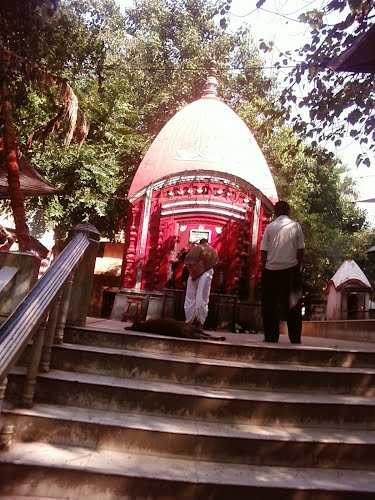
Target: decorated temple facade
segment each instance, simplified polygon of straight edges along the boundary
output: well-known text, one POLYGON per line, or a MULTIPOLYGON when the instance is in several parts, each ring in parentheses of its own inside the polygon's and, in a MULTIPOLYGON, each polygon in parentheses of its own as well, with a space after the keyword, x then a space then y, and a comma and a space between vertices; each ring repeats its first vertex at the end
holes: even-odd
POLYGON ((258 197, 251 187, 228 175, 220 175, 216 172, 195 171, 173 176, 149 185, 143 195, 133 200, 131 216, 128 220, 127 235, 125 247, 122 286, 127 289, 150 290, 160 290, 166 288, 182 288, 184 284, 183 259, 191 244, 205 238, 218 250, 219 262, 215 272, 212 290, 224 293, 237 293, 243 296, 248 294, 251 288, 255 286, 259 272, 259 246, 265 223, 269 219, 271 211, 270 203, 258 197))
POLYGON ((209 76, 201 98, 184 107, 171 118, 157 136, 147 152, 135 175, 129 191, 131 209, 127 218, 121 284, 123 291, 160 291, 166 288, 179 289, 185 286, 183 258, 192 243, 205 238, 217 249, 220 261, 215 270, 212 290, 221 293, 237 294, 246 298, 255 287, 260 274, 260 242, 266 224, 272 215, 272 204, 278 197, 269 167, 251 132, 241 118, 218 97, 218 84, 216 78, 209 76))

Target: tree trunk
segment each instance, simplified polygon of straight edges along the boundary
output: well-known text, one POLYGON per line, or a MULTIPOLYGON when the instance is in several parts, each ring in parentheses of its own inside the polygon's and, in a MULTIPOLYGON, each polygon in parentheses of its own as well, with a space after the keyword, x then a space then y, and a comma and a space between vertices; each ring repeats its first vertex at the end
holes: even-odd
POLYGON ((26 251, 31 249, 31 241, 28 227, 26 221, 24 202, 24 197, 20 187, 20 171, 18 159, 18 150, 16 129, 12 119, 12 107, 7 86, 4 81, 2 88, 2 111, 4 123, 4 143, 5 161, 8 174, 8 187, 15 224, 16 234, 20 251, 26 251))

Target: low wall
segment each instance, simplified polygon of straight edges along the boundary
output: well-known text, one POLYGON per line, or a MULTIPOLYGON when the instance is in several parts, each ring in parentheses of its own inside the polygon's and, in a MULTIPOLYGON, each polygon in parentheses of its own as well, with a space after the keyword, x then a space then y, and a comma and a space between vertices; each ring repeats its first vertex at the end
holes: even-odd
MULTIPOLYGON (((124 320, 127 315, 129 320, 132 314, 129 305, 134 297, 139 298, 140 302, 144 296, 144 303, 141 308, 143 313, 140 315, 146 319, 158 318, 163 316, 173 318, 181 321, 185 321, 184 308, 184 301, 185 291, 168 289, 161 292, 151 292, 122 289, 117 293, 110 318, 117 320, 124 320)), ((240 301, 235 295, 212 293, 210 297, 209 308, 205 328, 214 330, 227 329, 235 331, 238 325, 246 330, 259 331, 262 329, 261 311, 260 304, 240 301)))
POLYGON ((111 319, 123 321, 128 320, 128 321, 133 320, 137 314, 139 319, 152 319, 162 317, 163 301, 164 293, 155 291, 152 292, 122 289, 116 295, 110 318, 111 319), (138 309, 137 302, 139 306, 139 311, 137 312, 138 309), (136 303, 135 301, 131 299, 136 299, 136 303))
POLYGON ((375 342, 375 320, 352 320, 318 321, 304 321, 303 326, 302 335, 313 337, 334 338, 345 340, 371 342, 375 342))

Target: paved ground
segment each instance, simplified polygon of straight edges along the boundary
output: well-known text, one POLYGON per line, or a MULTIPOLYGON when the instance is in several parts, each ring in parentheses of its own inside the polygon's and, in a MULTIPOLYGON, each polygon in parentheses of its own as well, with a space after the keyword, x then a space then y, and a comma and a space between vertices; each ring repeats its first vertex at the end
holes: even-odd
MULTIPOLYGON (((346 340, 312 337, 303 337, 302 342, 303 348, 310 347, 316 348, 323 347, 321 348, 357 349, 375 352, 375 342, 357 342, 346 340)), ((116 320, 88 317, 87 319, 86 326, 97 328, 102 330, 123 331, 125 326, 128 326, 132 323, 126 323, 116 320)), ((226 332, 220 331, 220 335, 225 335, 228 342, 241 345, 243 344, 248 345, 263 343, 263 335, 259 334, 245 334, 226 332)), ((286 334, 280 336, 280 340, 279 344, 283 346, 290 345, 288 337, 286 334)), ((292 345, 295 348, 301 348, 301 346, 292 345)))

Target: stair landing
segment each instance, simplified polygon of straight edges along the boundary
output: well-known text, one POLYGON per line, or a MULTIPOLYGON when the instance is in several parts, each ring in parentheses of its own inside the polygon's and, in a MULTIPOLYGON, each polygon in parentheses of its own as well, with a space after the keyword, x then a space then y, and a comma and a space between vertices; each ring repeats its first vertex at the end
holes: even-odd
MULTIPOLYGON (((343 350, 365 350, 369 352, 375 352, 375 342, 366 342, 358 339, 358 341, 335 338, 326 338, 314 336, 310 336, 302 335, 302 345, 291 345, 287 334, 280 334, 279 344, 269 344, 263 342, 264 334, 250 334, 236 333, 225 331, 216 332, 207 330, 207 332, 215 336, 222 335, 226 337, 225 343, 237 345, 269 345, 273 347, 281 346, 285 347, 290 345, 293 349, 298 348, 325 348, 343 350)), ((85 327, 97 330, 120 332, 124 332, 124 328, 131 326, 132 323, 100 318, 88 317, 86 323, 85 327)))

